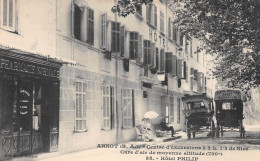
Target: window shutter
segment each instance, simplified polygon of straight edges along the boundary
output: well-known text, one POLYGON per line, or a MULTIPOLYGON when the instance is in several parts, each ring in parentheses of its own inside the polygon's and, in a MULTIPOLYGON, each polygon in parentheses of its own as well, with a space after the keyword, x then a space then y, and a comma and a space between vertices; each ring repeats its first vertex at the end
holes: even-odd
POLYGON ((181 59, 177 59, 177 78, 179 79, 183 79, 184 78, 183 71, 183 61, 181 59))
POLYGON ((87 8, 87 20, 88 18, 87 25, 87 43, 91 44, 92 46, 94 43, 94 10, 89 8, 87 8))
POLYGON ((177 56, 176 55, 172 55, 172 74, 173 76, 177 76, 177 56))
POLYGON ((158 71, 159 69, 159 50, 156 46, 156 52, 155 50, 156 54, 156 59, 155 57, 156 61, 155 59, 156 63, 156 67, 158 71))
POLYGON ((81 10, 80 26, 80 40, 86 42, 87 40, 87 22, 88 16, 87 9, 85 6, 84 8, 80 8, 81 10))
POLYGON ((202 84, 201 85, 202 81, 202 73, 200 72, 198 72, 197 76, 198 74, 198 87, 200 88, 202 84))
POLYGON ((146 7, 146 14, 147 22, 151 24, 151 4, 148 4, 146 7))
POLYGON ((190 72, 191 73, 189 74, 194 76, 194 70, 195 69, 191 68, 190 72))
POLYGON ((164 33, 164 13, 160 11, 160 32, 164 33))
POLYGON ((112 23, 113 22, 109 21, 107 23, 107 28, 106 32, 107 30, 106 35, 107 35, 106 38, 106 50, 111 51, 112 39, 112 23))
POLYGON ((125 27, 125 37, 124 50, 125 50, 124 53, 124 58, 129 58, 129 52, 130 42, 129 44, 130 40, 130 33, 125 27))
POLYGON ((186 61, 183 61, 183 74, 185 80, 187 77, 187 72, 186 61))
POLYGON ((183 37, 184 37, 182 33, 180 33, 180 46, 183 46, 183 37))
POLYGON ((192 43, 192 38, 190 41, 190 57, 194 57, 193 56, 192 43))
POLYGON ((173 73, 172 68, 172 53, 170 52, 168 52, 164 55, 166 55, 166 68, 165 72, 171 74, 173 73))
POLYGON ((198 78, 198 71, 196 70, 194 70, 194 80, 196 80, 197 82, 198 78))
POLYGON ((171 18, 169 16, 168 21, 168 38, 171 39, 171 34, 172 36, 171 29, 172 29, 171 25, 172 21, 171 23, 171 18))
POLYGON ((138 64, 139 63, 143 63, 143 36, 141 35, 138 36, 139 40, 138 52, 137 59, 138 64))
POLYGON ((111 115, 110 113, 111 118, 110 116, 111 122, 111 129, 113 129, 115 125, 115 121, 114 110, 114 87, 112 86, 110 86, 110 106, 111 110, 110 108, 111 115))
POLYGON ((3 0, 3 14, 2 12, 3 16, 3 25, 6 26, 7 26, 8 14, 8 5, 7 0, 3 0))
POLYGON ((107 32, 108 34, 107 29, 107 14, 105 13, 106 14, 102 14, 101 17, 101 34, 100 32, 101 38, 100 36, 101 40, 100 42, 102 43, 100 45, 101 49, 106 49, 106 45, 107 41, 106 42, 107 38, 107 32))
POLYGON ((71 35, 75 38, 80 40, 81 36, 81 21, 82 13, 81 9, 78 5, 74 4, 73 5, 73 17, 72 15, 73 19, 73 35, 71 35))
POLYGON ((154 26, 157 27, 157 8, 154 4, 154 26))
POLYGON ((156 50, 155 43, 152 43, 151 46, 151 66, 154 67, 155 67, 155 60, 156 50))
POLYGON ((138 57, 138 53, 140 52, 139 47, 139 40, 140 42, 139 37, 139 33, 137 32, 130 32, 129 40, 130 44, 129 42, 130 46, 129 47, 130 55, 130 59, 137 59, 138 57))
POLYGON ((132 90, 132 122, 133 120, 132 124, 134 128, 135 126, 135 105, 134 94, 134 90, 132 90))
POLYGON ((177 39, 177 30, 174 26, 173 28, 173 39, 176 43, 177 39))
POLYGON ((160 54, 160 71, 163 72, 165 71, 165 56, 164 49, 161 49, 160 54))
POLYGON ((125 26, 122 26, 120 32, 120 43, 121 53, 121 57, 124 57, 125 53, 125 42, 126 44, 125 39, 125 26))

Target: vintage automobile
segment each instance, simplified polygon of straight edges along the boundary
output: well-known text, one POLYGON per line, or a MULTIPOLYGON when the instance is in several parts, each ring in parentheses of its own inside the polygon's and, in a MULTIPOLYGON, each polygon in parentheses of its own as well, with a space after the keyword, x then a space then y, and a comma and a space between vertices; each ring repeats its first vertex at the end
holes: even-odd
POLYGON ((203 131, 209 131, 208 136, 211 136, 213 139, 215 136, 215 127, 214 114, 213 99, 210 97, 205 94, 207 93, 202 93, 204 94, 189 95, 185 95, 182 99, 182 100, 184 104, 184 109, 183 111, 185 115, 186 121, 186 130, 188 139, 192 138, 191 137, 191 133, 193 136, 193 138, 195 138, 196 132, 203 131))
POLYGON ((240 133, 240 137, 244 137, 245 135, 245 130, 243 124, 243 118, 244 120, 243 111, 243 104, 246 100, 246 98, 245 94, 241 91, 237 89, 224 89, 220 90, 216 90, 214 100, 215 102, 216 108, 215 112, 217 122, 216 127, 216 137, 219 137, 220 132, 222 137, 223 136, 224 128, 226 128, 225 132, 226 131, 228 130, 231 131, 235 131, 234 128, 238 128, 240 133))

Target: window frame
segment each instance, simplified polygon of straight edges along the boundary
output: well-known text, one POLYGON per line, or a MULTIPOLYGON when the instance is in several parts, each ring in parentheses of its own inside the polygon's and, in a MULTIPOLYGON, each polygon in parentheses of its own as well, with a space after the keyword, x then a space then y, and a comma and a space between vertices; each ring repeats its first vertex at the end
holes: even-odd
POLYGON ((75 108, 74 115, 75 113, 74 131, 79 132, 86 132, 87 130, 87 94, 88 84, 87 82, 78 80, 79 81, 75 81, 74 86, 75 84, 75 108), (82 121, 81 127, 78 128, 77 120, 78 121, 82 121), (77 99, 78 98, 78 94, 82 101, 81 104, 80 105, 79 103, 77 99), (78 91, 76 90, 80 88, 76 85, 79 84, 81 84, 82 89, 81 87, 80 91, 78 91), (77 111, 79 112, 81 109, 82 113, 82 116, 77 116, 80 114, 78 113, 77 115, 77 111), (79 110, 77 104, 79 104, 79 106, 82 105, 81 106, 79 110), (83 122, 85 122, 85 128, 82 126, 84 125, 83 122), (85 111, 85 116, 84 113, 84 109, 85 111), (84 92, 84 88, 85 86, 85 90, 84 92), (84 97, 85 95, 85 99, 84 101, 84 97), (84 104, 85 102, 85 106, 84 104))
POLYGON ((151 65, 152 63, 152 48, 151 50, 152 45, 150 40, 145 40, 144 38, 143 42, 144 46, 143 44, 144 59, 144 64, 147 65, 151 65))
POLYGON ((135 126, 134 123, 134 115, 135 117, 134 111, 133 90, 128 88, 126 88, 121 90, 122 94, 122 108, 123 106, 122 115, 122 128, 127 129, 127 128, 131 128, 135 126), (125 119, 130 120, 131 124, 130 125, 124 124, 126 123, 125 119), (129 106, 125 106, 125 101, 129 102, 132 104, 129 106), (126 94, 125 92, 129 93, 129 95, 124 95, 126 94), (130 110, 130 113, 130 114, 126 112, 129 112, 129 110, 130 110), (131 108, 129 109, 127 108, 131 108))
POLYGON ((111 130, 113 128, 114 120, 113 121, 114 115, 114 108, 115 94, 115 90, 114 86, 110 85, 103 85, 102 88, 102 103, 101 107, 102 111, 102 130, 111 130), (106 109, 106 113, 108 110, 108 116, 106 117, 104 117, 104 97, 108 99, 108 105, 106 109), (106 88, 108 89, 108 93, 104 93, 104 89, 106 88), (104 121, 107 120, 108 120, 108 124, 106 125, 104 125, 104 121))
POLYGON ((114 21, 112 21, 111 24, 111 52, 117 53, 115 52, 120 52, 120 40, 121 36, 120 34, 121 30, 121 26, 120 22, 114 21), (115 39, 115 40, 113 39, 114 37, 115 39), (114 27, 115 24, 115 29, 114 27))
POLYGON ((17 28, 17 14, 18 16, 17 9, 17 0, 0 0, 0 29, 6 30, 12 32, 16 32, 17 28), (4 20, 5 20, 4 16, 3 12, 4 14, 4 1, 8 2, 5 4, 7 5, 6 12, 6 24, 4 24, 4 20), (13 4, 12 11, 12 24, 10 24, 10 1, 12 1, 12 6, 13 4))
POLYGON ((87 4, 83 3, 79 5, 78 3, 77 5, 77 1, 73 0, 72 3, 72 37, 77 40, 88 44, 94 46, 95 34, 94 28, 95 24, 95 14, 94 9, 90 8, 87 4), (78 7, 81 13, 80 12, 80 17, 76 17, 75 12, 75 7, 78 7), (91 19, 89 15, 90 11, 94 12, 93 13, 93 19, 91 19), (93 24, 92 29, 91 29, 89 21, 90 22, 94 22, 91 24, 93 24), (81 26, 76 26, 75 22, 79 22, 79 24, 76 24, 81 26), (76 35, 76 29, 77 31, 79 35, 76 35), (90 35, 92 35, 91 37, 90 39, 90 35), (85 30, 84 28, 85 25, 85 30), (84 23, 86 24, 83 24, 84 23))

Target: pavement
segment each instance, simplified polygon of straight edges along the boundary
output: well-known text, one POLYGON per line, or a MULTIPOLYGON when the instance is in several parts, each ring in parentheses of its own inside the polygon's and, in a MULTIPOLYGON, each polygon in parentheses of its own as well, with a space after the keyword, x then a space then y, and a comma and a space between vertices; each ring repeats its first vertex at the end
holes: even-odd
POLYGON ((112 161, 120 160, 127 161, 138 161, 138 160, 142 161, 147 159, 149 158, 145 158, 142 154, 147 152, 149 147, 158 146, 163 145, 167 143, 171 144, 172 143, 176 140, 186 137, 186 133, 182 131, 180 131, 175 133, 174 137, 160 137, 155 141, 148 142, 144 141, 132 141, 118 144, 118 148, 96 148, 83 150, 81 151, 73 152, 62 154, 58 152, 50 153, 39 154, 30 156, 14 158, 13 157, 12 161, 34 161, 38 160, 45 161, 97 161, 101 160, 112 161), (141 154, 140 155, 131 154, 133 151, 133 149, 138 151, 139 150, 141 154))

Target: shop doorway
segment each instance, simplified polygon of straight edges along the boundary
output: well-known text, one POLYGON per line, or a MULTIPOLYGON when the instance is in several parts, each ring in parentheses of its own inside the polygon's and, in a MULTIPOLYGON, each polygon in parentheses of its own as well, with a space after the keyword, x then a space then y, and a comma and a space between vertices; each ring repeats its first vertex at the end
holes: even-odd
POLYGON ((57 83, 45 80, 33 79, 3 75, 0 79, 0 114, 1 146, 0 156, 7 157, 29 155, 44 152, 56 151, 58 147, 58 120, 59 116, 58 112, 59 108, 59 84, 57 83))

